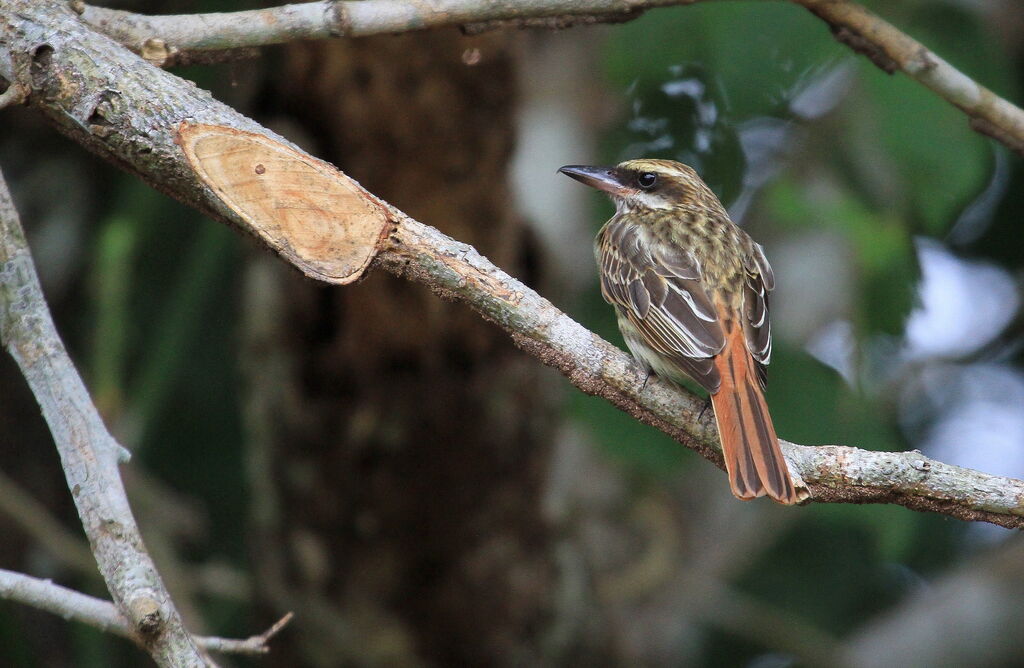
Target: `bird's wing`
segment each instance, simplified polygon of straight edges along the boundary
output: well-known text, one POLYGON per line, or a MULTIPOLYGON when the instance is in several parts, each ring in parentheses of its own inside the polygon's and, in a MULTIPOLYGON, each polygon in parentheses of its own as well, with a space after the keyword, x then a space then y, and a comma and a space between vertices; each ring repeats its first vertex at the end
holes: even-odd
POLYGON ((637 225, 614 218, 601 230, 596 247, 601 276, 602 295, 639 331, 648 347, 661 355, 663 360, 690 377, 710 392, 718 391, 721 378, 710 359, 724 348, 725 338, 715 309, 701 282, 700 265, 687 250, 665 248, 663 244, 645 243, 642 236, 645 232, 637 225))
POLYGON ((760 244, 753 243, 753 252, 748 255, 745 264, 744 315, 743 329, 747 347, 758 364, 758 377, 763 389, 767 380, 767 365, 770 361, 772 345, 769 312, 769 294, 775 284, 773 272, 767 260, 760 244))

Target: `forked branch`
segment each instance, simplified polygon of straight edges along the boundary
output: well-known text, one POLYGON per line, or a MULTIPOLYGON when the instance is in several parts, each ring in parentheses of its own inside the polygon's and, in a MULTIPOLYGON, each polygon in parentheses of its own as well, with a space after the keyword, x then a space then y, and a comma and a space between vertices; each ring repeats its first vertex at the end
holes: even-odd
MULTIPOLYGON (((145 648, 145 639, 119 611, 113 603, 72 590, 49 581, 36 578, 20 573, 0 569, 0 598, 25 604, 60 616, 65 619, 79 622, 128 639, 145 648)), ((266 654, 269 650, 268 642, 289 623, 293 615, 288 613, 263 633, 242 639, 201 636, 194 637, 195 642, 202 650, 241 654, 266 654)))

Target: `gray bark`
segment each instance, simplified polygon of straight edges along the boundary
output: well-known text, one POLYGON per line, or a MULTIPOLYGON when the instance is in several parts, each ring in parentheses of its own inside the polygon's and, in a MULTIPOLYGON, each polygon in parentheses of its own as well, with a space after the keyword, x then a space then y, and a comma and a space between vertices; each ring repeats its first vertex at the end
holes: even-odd
POLYGON ((146 549, 130 509, 118 469, 118 461, 128 453, 109 434, 61 340, 49 312, 6 184, 0 175, 0 341, 17 362, 36 397, 52 433, 79 516, 104 580, 123 617, 130 621, 135 636, 161 666, 199 666, 205 663, 186 629, 146 549))

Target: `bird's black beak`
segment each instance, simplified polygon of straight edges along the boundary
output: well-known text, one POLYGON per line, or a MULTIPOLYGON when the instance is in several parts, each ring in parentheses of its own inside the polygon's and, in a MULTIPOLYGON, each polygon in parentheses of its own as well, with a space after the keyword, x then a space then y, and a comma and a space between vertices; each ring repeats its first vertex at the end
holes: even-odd
POLYGON ((625 186, 617 176, 615 168, 578 165, 568 165, 561 167, 558 171, 582 183, 616 196, 625 196, 633 190, 625 186))

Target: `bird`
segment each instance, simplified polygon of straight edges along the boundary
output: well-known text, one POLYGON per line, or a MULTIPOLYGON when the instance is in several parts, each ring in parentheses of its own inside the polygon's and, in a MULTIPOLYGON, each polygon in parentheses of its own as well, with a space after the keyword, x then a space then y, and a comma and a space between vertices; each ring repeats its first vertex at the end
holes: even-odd
POLYGON ((783 504, 796 504, 806 497, 795 488, 763 395, 772 348, 768 297, 776 282, 762 246, 732 221, 718 198, 691 167, 672 160, 634 159, 609 167, 566 165, 559 172, 610 195, 617 210, 599 231, 594 244, 602 295, 616 310, 620 330, 632 355, 645 370, 681 385, 688 377, 710 394, 732 494, 743 501, 766 495, 783 504))

